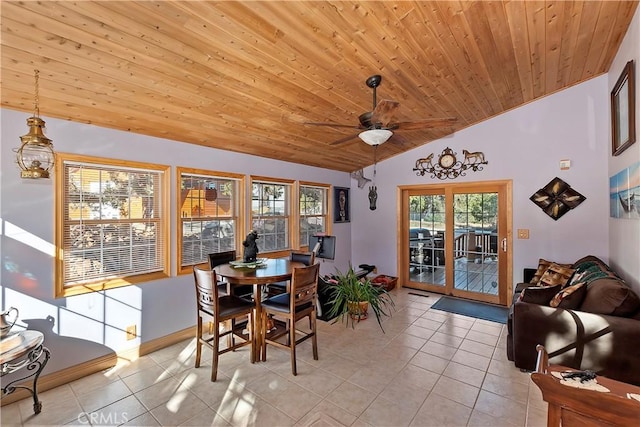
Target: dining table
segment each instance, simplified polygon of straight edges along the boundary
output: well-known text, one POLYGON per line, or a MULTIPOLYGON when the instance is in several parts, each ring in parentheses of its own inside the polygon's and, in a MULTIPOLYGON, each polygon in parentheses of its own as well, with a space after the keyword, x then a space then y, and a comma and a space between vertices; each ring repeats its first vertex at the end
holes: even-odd
POLYGON ((288 258, 276 258, 272 259, 266 259, 263 263, 259 263, 250 267, 244 266, 240 263, 229 263, 216 266, 214 269, 217 275, 224 277, 231 286, 254 285, 255 319, 255 325, 252 346, 255 361, 266 361, 266 354, 262 354, 262 345, 267 332, 261 320, 262 312, 261 304, 262 298, 262 287, 267 284, 291 280, 294 268, 304 267, 304 263, 289 260, 288 258))

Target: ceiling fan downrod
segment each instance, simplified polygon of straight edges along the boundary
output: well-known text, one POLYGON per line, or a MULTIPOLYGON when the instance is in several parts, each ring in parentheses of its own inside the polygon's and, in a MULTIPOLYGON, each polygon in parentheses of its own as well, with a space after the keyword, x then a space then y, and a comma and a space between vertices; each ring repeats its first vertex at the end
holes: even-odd
POLYGON ((380 75, 374 75, 369 77, 366 81, 366 85, 371 88, 373 89, 373 104, 372 111, 376 109, 377 104, 376 93, 376 88, 380 85, 382 80, 382 76, 380 75))

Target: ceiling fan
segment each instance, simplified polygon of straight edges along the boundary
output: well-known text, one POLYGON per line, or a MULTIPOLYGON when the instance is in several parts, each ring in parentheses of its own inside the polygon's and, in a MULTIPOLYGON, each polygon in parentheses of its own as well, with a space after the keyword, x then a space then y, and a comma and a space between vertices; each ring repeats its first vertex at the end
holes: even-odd
POLYGON ((342 127, 358 129, 359 132, 332 142, 328 145, 338 145, 349 141, 358 137, 366 143, 373 146, 379 145, 387 141, 394 136, 399 140, 398 136, 393 132, 400 130, 416 130, 450 126, 458 120, 455 118, 435 118, 419 120, 407 122, 395 122, 395 112, 400 106, 399 102, 384 99, 377 103, 376 96, 376 88, 382 83, 382 76, 378 75, 373 75, 366 80, 366 85, 373 89, 373 110, 360 115, 358 126, 332 123, 304 122, 308 125, 335 127, 342 127))

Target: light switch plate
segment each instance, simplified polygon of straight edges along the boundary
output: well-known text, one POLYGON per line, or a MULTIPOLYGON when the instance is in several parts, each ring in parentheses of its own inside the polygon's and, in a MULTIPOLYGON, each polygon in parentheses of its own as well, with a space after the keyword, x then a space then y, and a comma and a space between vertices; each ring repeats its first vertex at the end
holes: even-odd
POLYGON ((518 229, 517 232, 517 238, 520 239, 529 239, 529 230, 527 229, 518 229))

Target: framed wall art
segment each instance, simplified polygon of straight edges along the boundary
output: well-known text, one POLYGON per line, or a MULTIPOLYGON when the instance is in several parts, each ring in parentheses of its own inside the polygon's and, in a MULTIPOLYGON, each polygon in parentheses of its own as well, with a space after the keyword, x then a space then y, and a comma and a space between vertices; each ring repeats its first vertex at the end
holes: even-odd
POLYGON ((333 200, 334 212, 334 223, 343 223, 350 222, 350 206, 349 193, 350 189, 345 187, 334 187, 334 196, 333 200))
POLYGON ((619 155, 636 141, 635 110, 635 92, 634 61, 630 60, 625 66, 611 93, 611 109, 612 131, 612 155, 615 156, 619 155))
POLYGON ((639 161, 610 177, 610 216, 614 218, 619 218, 640 220, 640 161, 639 161))
POLYGON ((568 184, 556 176, 544 187, 540 189, 531 196, 530 200, 543 210, 547 215, 556 221, 570 210, 575 208, 587 198, 575 190, 568 184))

